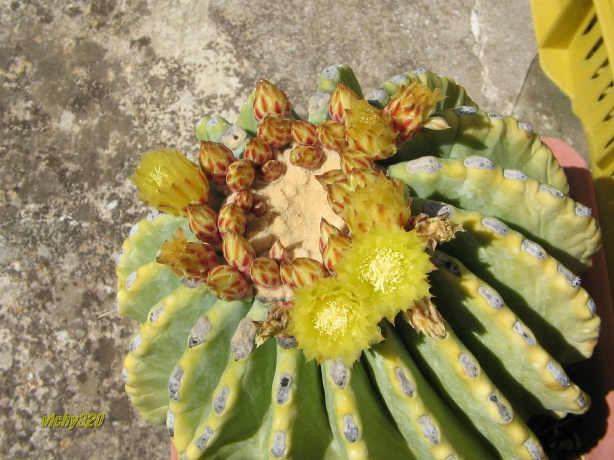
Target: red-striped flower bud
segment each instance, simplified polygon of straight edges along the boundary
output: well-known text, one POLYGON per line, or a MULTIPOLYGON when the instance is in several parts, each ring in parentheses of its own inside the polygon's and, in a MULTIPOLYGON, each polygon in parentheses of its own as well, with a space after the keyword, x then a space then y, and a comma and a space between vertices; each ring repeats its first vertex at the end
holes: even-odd
POLYGON ((339 82, 331 94, 331 97, 329 107, 329 113, 332 119, 342 123, 345 121, 345 110, 349 108, 355 101, 359 100, 359 98, 350 87, 341 82, 339 82))
POLYGON ((322 253, 323 262, 325 267, 332 273, 334 272, 334 267, 346 250, 350 248, 351 244, 351 239, 345 236, 339 235, 330 235, 327 243, 322 253))
POLYGON ((200 146, 199 161, 201 168, 212 182, 219 185, 224 183, 226 179, 226 172, 231 163, 235 161, 235 157, 230 149, 224 145, 219 143, 208 141, 202 141, 200 146))
POLYGON ((311 258, 305 257, 297 258, 290 262, 285 261, 281 263, 280 274, 282 282, 292 288, 306 286, 314 283, 317 279, 329 276, 329 273, 326 269, 323 264, 311 258))
POLYGON ((345 175, 341 169, 335 169, 325 172, 324 174, 315 176, 315 179, 324 187, 325 187, 337 181, 345 179, 345 175))
POLYGON ((303 145, 313 145, 317 144, 316 126, 312 123, 306 120, 292 120, 291 131, 292 140, 297 143, 303 145))
POLYGON ((255 178, 255 171, 253 165, 247 160, 237 160, 229 165, 226 174, 226 182, 227 186, 231 191, 236 192, 248 189, 252 184, 255 178))
POLYGON ((271 182, 275 180, 280 177, 283 171, 283 163, 278 160, 270 160, 264 163, 260 169, 260 179, 266 182, 271 182))
POLYGON ((373 160, 372 160, 370 156, 358 150, 349 147, 340 152, 340 164, 341 168, 346 175, 350 173, 354 169, 375 169, 375 164, 373 160))
POLYGON ((273 147, 279 148, 284 146, 290 142, 292 138, 291 133, 291 129, 292 119, 288 117, 280 115, 267 115, 259 122, 257 129, 257 137, 266 142, 273 147))
POLYGON ((230 202, 238 205, 246 214, 252 210, 254 203, 254 197, 252 193, 248 190, 244 190, 237 193, 230 197, 230 202))
POLYGON ((205 205, 198 205, 192 204, 187 207, 188 221, 190 229, 199 240, 209 243, 215 243, 221 240, 217 225, 218 215, 213 209, 205 205))
POLYGON ((320 224, 320 230, 319 249, 321 254, 328 241, 329 235, 341 235, 341 231, 336 227, 328 222, 326 219, 322 218, 320 224))
POLYGON ((242 273, 248 275, 249 273, 249 266, 256 256, 255 251, 246 239, 238 233, 232 230, 227 230, 224 235, 222 248, 224 256, 230 265, 238 269, 242 273))
POLYGON ((325 148, 339 152, 348 146, 348 143, 345 136, 345 128, 343 124, 337 121, 330 119, 328 119, 317 125, 316 132, 318 140, 325 148))
POLYGON ((207 277, 207 285, 210 291, 218 298, 222 300, 231 301, 243 299, 249 294, 251 290, 249 285, 241 273, 234 267, 227 265, 220 265, 210 270, 207 277))
POLYGON ((257 138, 250 138, 245 147, 244 153, 244 157, 255 165, 260 166, 269 160, 273 159, 273 150, 270 145, 261 139, 257 138))
POLYGON ((233 231, 241 235, 244 234, 247 223, 247 219, 245 214, 241 207, 233 203, 228 203, 222 206, 218 214, 218 218, 217 222, 220 235, 224 238, 227 231, 233 231))
POLYGON ((290 152, 289 160, 291 164, 307 169, 314 169, 321 163, 324 157, 324 152, 320 149, 313 146, 299 145, 290 152))
POLYGON ((251 213, 255 216, 257 217, 261 217, 266 213, 267 209, 266 205, 263 201, 259 200, 257 201, 256 201, 251 209, 251 213))
POLYGON ((327 199, 330 206, 336 214, 341 215, 346 206, 349 202, 349 197, 353 190, 346 178, 345 180, 338 181, 331 184, 327 187, 327 199))
POLYGON ((253 108, 254 117, 259 121, 268 115, 278 114, 289 117, 291 114, 291 105, 285 93, 267 80, 261 79, 258 84, 255 93, 253 108))
POLYGON ((288 259, 287 257, 285 248, 279 239, 277 239, 269 251, 268 257, 275 260, 284 261, 288 259))
POLYGON ((253 260, 250 269, 250 275, 255 284, 267 288, 274 288, 281 285, 280 270, 278 263, 274 260, 266 257, 258 257, 253 260))

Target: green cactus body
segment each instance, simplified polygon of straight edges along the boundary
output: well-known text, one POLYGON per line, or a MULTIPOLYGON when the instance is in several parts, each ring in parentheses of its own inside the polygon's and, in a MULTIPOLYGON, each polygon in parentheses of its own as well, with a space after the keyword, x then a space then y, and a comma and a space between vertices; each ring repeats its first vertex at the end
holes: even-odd
POLYGON ((569 187, 566 177, 551 151, 533 131, 529 125, 519 122, 512 117, 491 113, 487 113, 472 106, 459 104, 464 106, 447 107, 439 112, 450 126, 450 130, 438 131, 423 130, 402 146, 395 159, 410 160, 429 155, 445 158, 465 158, 469 156, 479 155, 489 159, 502 168, 519 170, 535 180, 551 185, 564 193, 568 193, 569 187))
POLYGON ((227 302, 218 300, 207 312, 196 321, 190 332, 188 346, 172 372, 168 387, 169 403, 167 425, 174 444, 179 451, 184 451, 193 438, 197 427, 203 416, 209 412, 214 388, 226 366, 230 349, 230 341, 240 321, 246 314, 250 305, 245 302, 227 302))
POLYGON ((515 414, 511 405, 492 382, 477 360, 452 331, 448 325, 445 339, 433 341, 420 336, 402 319, 396 322, 403 339, 411 353, 421 364, 436 386, 448 399, 449 403, 463 414, 465 423, 484 436, 483 441, 489 443, 503 459, 512 458, 531 459, 544 457, 539 442, 521 419, 515 414), (541 454, 534 455, 535 450, 541 454))
POLYGON ((600 319, 596 314, 595 305, 588 293, 579 284, 576 277, 572 275, 555 259, 547 254, 542 248, 498 220, 474 211, 467 211, 442 203, 415 199, 412 204, 416 212, 425 212, 435 215, 441 212, 451 215, 451 220, 463 226, 466 232, 458 233, 455 240, 446 245, 445 249, 448 254, 460 258, 481 277, 499 292, 516 314, 524 318, 540 342, 561 362, 566 364, 590 357, 598 338, 600 319), (560 315, 561 305, 565 305, 567 314, 560 315))
POLYGON ((531 459, 544 459, 548 454, 528 425, 533 415, 546 414, 555 418, 587 412, 591 398, 569 379, 562 366, 590 357, 597 340, 600 322, 595 305, 575 275, 588 267, 601 241, 597 225, 587 208, 564 196, 569 187, 561 167, 531 129, 511 118, 480 111, 459 84, 427 71, 397 75, 364 97, 351 67, 330 65, 323 71, 309 107, 309 122, 291 123, 299 118, 282 91, 263 79, 249 97, 235 125, 220 117, 205 117, 195 128, 202 145, 199 166, 174 154, 180 165, 164 170, 152 159, 165 154, 145 155, 133 179, 145 201, 170 214, 151 213, 131 230, 117 260, 117 313, 139 322, 139 332, 132 338, 122 372, 130 400, 148 422, 166 425, 175 450, 181 459, 531 459), (322 160, 318 164, 289 160, 291 151, 301 145, 322 160), (242 154, 251 137, 268 155, 242 154))
POLYGON ((502 301, 501 295, 466 269, 459 261, 436 251, 434 258, 439 269, 432 274, 433 288, 440 294, 435 302, 439 310, 458 332, 459 336, 491 374, 493 380, 508 397, 521 414, 530 414, 545 411, 582 413, 589 397, 570 381, 561 367, 536 341, 532 332, 502 301))
POLYGON ((574 201, 555 188, 527 177, 510 174, 490 160, 479 156, 473 156, 462 159, 437 159, 431 156, 391 166, 389 170, 392 177, 399 178, 409 185, 415 195, 423 198, 438 199, 465 209, 480 211, 487 215, 501 219, 512 227, 524 233, 575 272, 585 271, 590 265, 591 258, 600 247, 600 233, 596 222, 590 215, 590 210, 574 201))
POLYGON ((445 403, 424 377, 401 340, 395 328, 386 322, 384 325, 386 338, 385 342, 365 352, 365 356, 372 379, 376 384, 385 403, 416 458, 435 458, 439 459, 458 458, 489 459, 493 454, 472 435, 445 403))

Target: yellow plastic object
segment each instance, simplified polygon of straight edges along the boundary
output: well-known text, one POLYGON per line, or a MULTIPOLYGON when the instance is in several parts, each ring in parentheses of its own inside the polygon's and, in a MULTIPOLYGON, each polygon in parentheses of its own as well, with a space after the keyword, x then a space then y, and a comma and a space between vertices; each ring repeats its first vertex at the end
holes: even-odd
POLYGON ((582 122, 589 146, 592 172, 597 196, 599 215, 604 237, 604 244, 608 266, 609 279, 614 281, 614 0, 531 0, 531 4, 541 64, 544 71, 571 100, 573 110, 582 122))

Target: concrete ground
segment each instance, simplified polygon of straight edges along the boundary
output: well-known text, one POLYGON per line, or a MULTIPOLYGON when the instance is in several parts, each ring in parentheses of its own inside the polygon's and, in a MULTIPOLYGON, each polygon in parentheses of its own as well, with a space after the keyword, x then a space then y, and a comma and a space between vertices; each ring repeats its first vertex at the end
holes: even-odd
POLYGON ((164 428, 147 425, 127 401, 120 372, 130 337, 137 325, 112 313, 115 294, 114 257, 132 224, 146 213, 128 180, 139 152, 168 145, 190 153, 198 148, 191 128, 204 114, 219 114, 232 120, 258 79, 264 76, 286 91, 300 113, 306 113, 308 96, 316 89, 318 72, 331 63, 350 63, 366 91, 398 73, 422 67, 456 79, 483 108, 514 116, 533 125, 535 132, 564 139, 586 154, 587 148, 578 120, 570 113, 569 102, 540 71, 528 0, 425 0, 406 2, 387 0, 287 1, 87 0, 4 0, 0 7, 0 389, 0 457, 5 458, 113 459, 117 458, 168 459, 168 439, 164 428), (101 428, 43 428, 41 418, 53 413, 77 415, 83 412, 103 412, 107 416, 101 428))

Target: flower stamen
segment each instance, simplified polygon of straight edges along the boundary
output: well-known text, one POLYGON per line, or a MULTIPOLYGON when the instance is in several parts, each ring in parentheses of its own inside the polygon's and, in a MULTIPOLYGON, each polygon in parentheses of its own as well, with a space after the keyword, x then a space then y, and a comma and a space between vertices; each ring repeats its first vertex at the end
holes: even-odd
POLYGON ((355 315, 350 307, 343 303, 332 300, 328 302, 320 308, 313 312, 313 320, 314 328, 321 333, 329 335, 332 339, 337 339, 340 333, 343 333, 354 320, 355 315))
POLYGON ((359 272, 359 279, 370 284, 375 291, 380 291, 385 294, 393 292, 397 289, 400 282, 404 279, 405 273, 405 265, 408 261, 400 252, 387 248, 376 248, 371 255, 361 266, 359 272))
POLYGON ((164 179, 168 179, 168 175, 163 171, 162 170, 162 166, 159 166, 155 167, 154 172, 150 173, 150 178, 151 176, 150 182, 157 184, 155 185, 159 187, 163 184, 164 180, 164 179))

